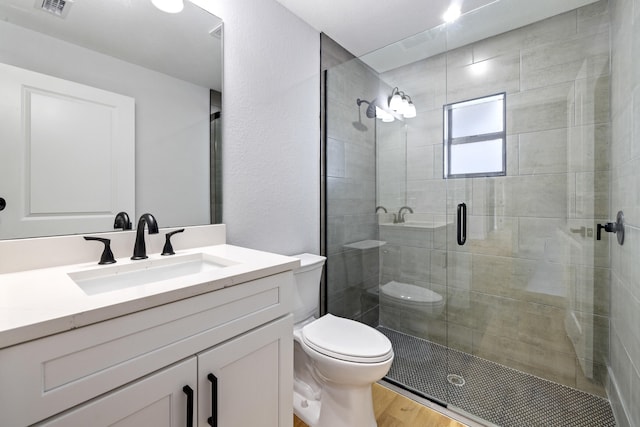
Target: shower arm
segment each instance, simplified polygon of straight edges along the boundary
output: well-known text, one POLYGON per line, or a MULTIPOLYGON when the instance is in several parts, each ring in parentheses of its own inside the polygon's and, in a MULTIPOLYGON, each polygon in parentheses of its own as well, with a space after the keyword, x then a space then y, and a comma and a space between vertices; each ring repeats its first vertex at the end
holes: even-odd
POLYGON ((369 118, 376 118, 376 102, 377 98, 372 101, 367 101, 363 99, 358 98, 356 102, 359 107, 360 107, 362 103, 364 103, 368 104, 368 106, 366 112, 366 116, 369 118))

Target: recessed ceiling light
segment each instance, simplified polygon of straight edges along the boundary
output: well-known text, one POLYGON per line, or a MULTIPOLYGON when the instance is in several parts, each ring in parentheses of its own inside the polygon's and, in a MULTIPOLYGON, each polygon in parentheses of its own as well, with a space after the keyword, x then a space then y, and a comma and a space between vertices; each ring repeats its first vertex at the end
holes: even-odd
POLYGON ((461 14, 460 6, 456 5, 451 5, 443 15, 442 18, 444 22, 449 23, 453 22, 459 18, 461 14))

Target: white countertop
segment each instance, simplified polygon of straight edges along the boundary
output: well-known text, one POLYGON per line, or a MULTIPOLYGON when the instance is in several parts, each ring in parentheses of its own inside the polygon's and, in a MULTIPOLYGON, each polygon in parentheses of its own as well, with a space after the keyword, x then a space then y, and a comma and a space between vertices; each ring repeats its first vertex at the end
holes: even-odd
MULTIPOLYGON (((11 273, 0 274, 0 348, 62 332, 175 301, 267 276, 290 270, 299 266, 299 259, 224 244, 177 251, 175 256, 197 253, 203 253, 235 262, 236 264, 204 272, 118 290, 88 295, 69 277, 67 273, 104 268, 95 262, 76 264, 11 273)), ((140 261, 132 261, 127 257, 117 259, 116 265, 129 265, 140 261)), ((157 254, 149 254, 149 260, 168 258, 157 254)))

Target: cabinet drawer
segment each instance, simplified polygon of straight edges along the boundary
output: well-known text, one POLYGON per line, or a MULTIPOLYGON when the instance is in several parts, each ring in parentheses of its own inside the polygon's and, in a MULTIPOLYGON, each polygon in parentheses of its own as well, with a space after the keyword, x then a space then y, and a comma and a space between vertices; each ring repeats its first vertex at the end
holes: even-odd
MULTIPOLYGON (((122 427, 141 427, 145 426, 162 427, 185 427, 186 423, 189 401, 182 387, 190 386, 194 401, 197 397, 196 383, 197 363, 196 357, 191 358, 146 377, 71 410, 37 425, 39 427, 99 426, 122 427)), ((195 404, 190 406, 194 411, 195 404)))
POLYGON ((25 426, 51 416, 182 359, 291 312, 292 300, 293 273, 287 272, 238 285, 63 333, 0 350, 0 426, 25 426))

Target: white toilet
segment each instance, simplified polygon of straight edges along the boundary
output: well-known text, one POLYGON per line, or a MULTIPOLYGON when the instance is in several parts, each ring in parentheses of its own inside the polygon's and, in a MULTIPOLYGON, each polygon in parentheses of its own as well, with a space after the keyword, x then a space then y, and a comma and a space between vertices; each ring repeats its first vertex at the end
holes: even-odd
POLYGON ((320 280, 325 257, 309 254, 294 255, 301 260, 301 265, 294 273, 296 283, 294 312, 294 413, 310 427, 377 427, 374 415, 371 388, 372 384, 384 377, 389 370, 394 356, 390 341, 378 331, 364 324, 328 314, 316 319, 319 301, 320 280))
POLYGON ((445 302, 443 296, 429 289, 414 285, 395 281, 392 281, 380 286, 380 302, 381 310, 387 307, 393 307, 402 310, 419 310, 420 313, 432 317, 436 317, 443 313, 445 302))
POLYGON ((424 287, 397 281, 390 281, 379 286, 379 324, 390 329, 404 332, 421 338, 436 339, 441 336, 445 323, 444 314, 446 302, 443 295, 424 287))

